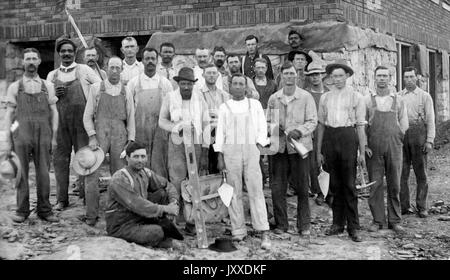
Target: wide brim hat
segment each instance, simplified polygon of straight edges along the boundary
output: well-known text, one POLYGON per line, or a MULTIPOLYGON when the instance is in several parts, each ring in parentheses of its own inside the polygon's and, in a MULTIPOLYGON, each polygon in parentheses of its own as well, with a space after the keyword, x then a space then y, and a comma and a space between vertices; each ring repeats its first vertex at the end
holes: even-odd
POLYGON ((217 238, 214 243, 208 246, 209 249, 218 252, 222 252, 226 253, 236 251, 237 249, 234 245, 231 239, 227 238, 217 238))
POLYGON ((288 53, 288 60, 292 62, 294 59, 296 54, 303 54, 305 56, 308 63, 308 64, 312 62, 313 61, 312 57, 308 54, 306 50, 293 50, 288 53))
POLYGON ((178 75, 173 78, 176 82, 178 82, 182 80, 185 80, 190 81, 195 83, 198 79, 195 78, 194 72, 192 68, 186 67, 184 67, 179 70, 178 75))
MULTIPOLYGON (((15 174, 14 176, 15 178, 15 186, 16 188, 19 184, 21 180, 22 172, 22 167, 19 158, 16 153, 12 151, 9 155, 7 154, 3 154, 0 159, 0 164, 2 164, 6 161, 9 163, 15 174)), ((1 177, 3 175, 1 174, 0 174, 1 177)))
POLYGON ((162 227, 165 237, 172 238, 178 240, 184 240, 184 238, 183 236, 173 222, 166 217, 162 217, 164 218, 159 219, 158 224, 159 225, 162 227))
POLYGON ((327 72, 326 71, 322 64, 318 63, 313 61, 313 62, 308 65, 307 70, 305 73, 305 75, 319 74, 323 74, 327 72))
POLYGON ((353 69, 349 66, 346 60, 337 60, 335 63, 329 64, 326 66, 326 73, 329 74, 335 69, 340 68, 345 69, 343 70, 351 76, 355 73, 354 72, 353 69))
POLYGON ((77 151, 74 157, 73 164, 73 168, 75 172, 79 175, 84 176, 91 174, 99 168, 103 162, 105 155, 103 150, 99 147, 93 151, 89 146, 85 146, 77 151))

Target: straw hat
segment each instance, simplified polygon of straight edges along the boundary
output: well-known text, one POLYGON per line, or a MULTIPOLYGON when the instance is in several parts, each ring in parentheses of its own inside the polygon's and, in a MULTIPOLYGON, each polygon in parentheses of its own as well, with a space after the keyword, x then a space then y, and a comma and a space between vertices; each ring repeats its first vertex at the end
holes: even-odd
POLYGON ((9 155, 5 154, 1 157, 0 162, 0 176, 5 179, 15 179, 15 188, 19 185, 21 178, 22 173, 22 169, 20 161, 16 153, 12 151, 9 155))

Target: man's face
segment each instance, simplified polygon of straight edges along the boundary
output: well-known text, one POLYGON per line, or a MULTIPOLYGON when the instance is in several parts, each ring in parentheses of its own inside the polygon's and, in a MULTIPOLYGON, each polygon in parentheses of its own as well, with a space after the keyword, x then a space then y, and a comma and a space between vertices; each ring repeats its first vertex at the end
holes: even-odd
POLYGON ((39 65, 40 65, 41 61, 37 53, 33 52, 28 52, 24 54, 24 58, 22 63, 24 67, 25 71, 29 72, 30 73, 36 73, 39 65))
POLYGON ((114 84, 120 81, 120 74, 122 71, 122 61, 118 58, 117 58, 113 57, 115 58, 111 58, 108 63, 107 74, 110 82, 114 84))
POLYGON ((213 57, 215 65, 220 68, 221 67, 223 66, 226 58, 225 53, 221 51, 216 51, 213 57))
POLYGON ((145 149, 138 149, 131 153, 127 158, 128 165, 132 168, 136 170, 141 170, 144 168, 147 161, 147 154, 145 149))
POLYGON ((315 73, 310 75, 309 74, 310 80, 310 81, 314 86, 318 86, 322 84, 323 75, 320 73, 315 73))
POLYGON ((301 43, 301 40, 299 35, 297 34, 293 34, 288 37, 289 44, 292 49, 296 49, 300 47, 301 43))
POLYGON ((339 89, 343 89, 346 85, 346 82, 349 76, 349 74, 345 72, 345 70, 341 68, 336 68, 338 69, 334 69, 331 73, 331 77, 333 81, 334 86, 339 89))
POLYGON ((246 91, 246 78, 244 77, 234 77, 233 79, 232 77, 230 88, 230 93, 233 97, 233 98, 238 100, 242 99, 245 95, 246 91))
POLYGON ((157 53, 153 51, 149 52, 150 51, 145 51, 143 55, 142 63, 143 63, 145 71, 148 72, 152 72, 156 71, 156 66, 158 62, 158 57, 157 53))
POLYGON ((240 61, 238 57, 229 57, 228 60, 228 65, 229 69, 232 74, 234 73, 238 73, 240 71, 241 65, 240 61))
POLYGON ((293 61, 294 66, 296 70, 304 70, 308 62, 305 55, 303 54, 296 54, 293 61))
POLYGON ((254 68, 256 76, 261 77, 265 76, 267 69, 267 67, 265 63, 260 62, 256 62, 254 68))
POLYGON ((124 40, 122 43, 122 45, 121 50, 125 57, 136 57, 136 55, 139 49, 135 41, 133 40, 124 40))
POLYGON ((417 74, 416 76, 415 71, 404 72, 404 78, 405 86, 410 87, 415 87, 417 84, 417 74))
POLYGON ((389 70, 385 69, 379 69, 375 74, 375 80, 377 88, 384 89, 384 88, 388 88, 390 80, 390 75, 389 70))
POLYGON ((282 71, 282 75, 284 82, 285 85, 288 86, 292 86, 296 84, 296 81, 297 73, 294 67, 289 67, 291 68, 285 69, 282 71))
POLYGON ((215 84, 219 76, 219 73, 216 67, 208 67, 204 69, 203 77, 205 78, 206 83, 211 85, 215 84))
POLYGON ((194 85, 194 82, 185 80, 180 80, 178 83, 178 85, 180 89, 180 93, 184 99, 190 99, 194 85))
POLYGON ((248 40, 245 42, 247 50, 249 54, 255 54, 257 49, 257 44, 256 39, 250 39, 252 40, 248 40))
POLYGON ((163 46, 161 50, 161 57, 163 64, 171 64, 175 55, 175 52, 173 48, 168 46, 163 46))
POLYGON ((59 54, 61 58, 63 64, 67 64, 69 65, 74 62, 75 56, 75 52, 74 48, 71 44, 67 43, 67 44, 62 45, 60 49, 59 54))
POLYGON ((88 66, 93 67, 98 60, 99 57, 98 56, 96 49, 89 49, 85 51, 84 60, 85 62, 88 66))
POLYGON ((198 65, 200 68, 204 68, 207 64, 209 64, 210 55, 209 54, 209 50, 205 49, 201 49, 203 50, 197 50, 196 53, 196 58, 198 65))

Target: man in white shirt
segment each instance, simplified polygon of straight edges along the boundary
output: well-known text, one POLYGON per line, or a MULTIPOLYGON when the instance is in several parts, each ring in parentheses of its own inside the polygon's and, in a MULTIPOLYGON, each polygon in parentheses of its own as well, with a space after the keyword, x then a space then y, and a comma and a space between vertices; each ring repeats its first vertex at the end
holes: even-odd
POLYGON ((245 181, 248 193, 253 229, 262 232, 262 248, 267 250, 270 246, 270 240, 267 234, 269 227, 267 216, 267 212, 263 190, 261 170, 259 164, 260 148, 269 144, 269 140, 267 136, 267 126, 264 111, 259 101, 246 97, 246 77, 239 73, 231 76, 231 94, 233 99, 226 102, 219 107, 219 115, 214 150, 219 153, 218 158, 218 169, 226 173, 228 183, 234 187, 234 192, 229 209, 228 207, 231 222, 233 239, 242 242, 247 235, 242 197, 242 187, 245 181))
POLYGON ((121 81, 126 85, 128 81, 135 77, 144 72, 144 67, 142 62, 137 61, 136 55, 139 51, 139 47, 135 38, 131 37, 127 37, 122 40, 122 44, 121 51, 124 55, 123 66, 123 70, 121 74, 121 81))
MULTIPOLYGON (((194 86, 194 90, 199 90, 205 86, 205 80, 203 76, 204 68, 211 63, 211 59, 210 50, 206 48, 202 48, 200 49, 196 49, 196 51, 195 56, 197 61, 197 65, 193 68, 195 77, 195 78, 199 80, 196 82, 194 86)), ((217 88, 222 89, 223 89, 223 81, 222 76, 219 76, 216 82, 216 84, 217 88)))
MULTIPOLYGON (((119 157, 127 143, 135 140, 134 100, 132 95, 120 81, 120 74, 122 70, 122 60, 118 57, 111 57, 108 62, 108 79, 99 83, 92 85, 87 102, 83 118, 84 126, 89 137, 89 146, 93 151, 99 147, 106 153, 110 154, 110 172, 111 176, 118 170, 124 167, 125 161, 119 157)), ((86 223, 91 226, 95 225, 98 218, 99 200, 99 179, 100 173, 97 169, 93 174, 86 176, 85 188, 86 208, 86 223)))
POLYGON ((55 174, 57 185, 57 203, 55 210, 62 210, 69 205, 68 189, 70 168, 69 168, 72 149, 76 152, 81 148, 88 144, 88 137, 84 128, 83 121, 83 115, 89 91, 90 85, 102 81, 99 77, 89 66, 82 64, 76 64, 75 59, 76 46, 70 39, 63 39, 57 43, 56 50, 61 58, 61 66, 48 74, 47 81, 54 82, 56 97, 58 97, 57 107, 59 116, 59 123, 57 135, 57 146, 54 155, 54 162, 55 174))
POLYGON ((167 161, 168 137, 168 133, 159 127, 158 123, 162 102, 167 93, 173 90, 171 82, 156 72, 156 67, 158 63, 159 55, 157 49, 146 47, 143 51, 143 56, 144 72, 130 80, 127 86, 129 90, 133 95, 136 108, 135 114, 136 130, 136 141, 146 145, 147 149, 148 161, 147 167, 154 171, 159 175, 168 179, 167 161))

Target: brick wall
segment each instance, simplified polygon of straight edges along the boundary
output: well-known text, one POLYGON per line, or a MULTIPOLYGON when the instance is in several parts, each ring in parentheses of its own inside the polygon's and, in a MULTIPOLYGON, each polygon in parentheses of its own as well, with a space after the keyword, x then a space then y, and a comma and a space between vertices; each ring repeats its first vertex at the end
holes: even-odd
POLYGON ((374 28, 382 32, 393 34, 399 40, 415 43, 422 43, 433 49, 443 49, 450 51, 450 12, 442 7, 442 1, 419 0, 341 0, 343 12, 345 18, 355 24, 364 28, 374 28))
MULTIPOLYGON (((205 26, 229 27, 238 26, 248 26, 258 24, 288 22, 292 20, 328 20, 342 17, 343 12, 339 7, 340 0, 277 0, 240 0, 228 1, 206 0, 144 0, 140 1, 122 0, 104 0, 100 1, 82 0, 71 0, 79 3, 79 9, 74 9, 70 12, 76 20, 82 32, 86 34, 108 36, 141 35, 147 35, 168 26, 172 26, 177 29, 198 28, 205 26)), ((37 4, 32 4, 33 0, 2 0, 0 4, 0 39, 8 39, 14 41, 29 41, 51 39, 57 38, 66 32, 73 32, 65 14, 55 14, 55 1, 42 0, 37 4)))

